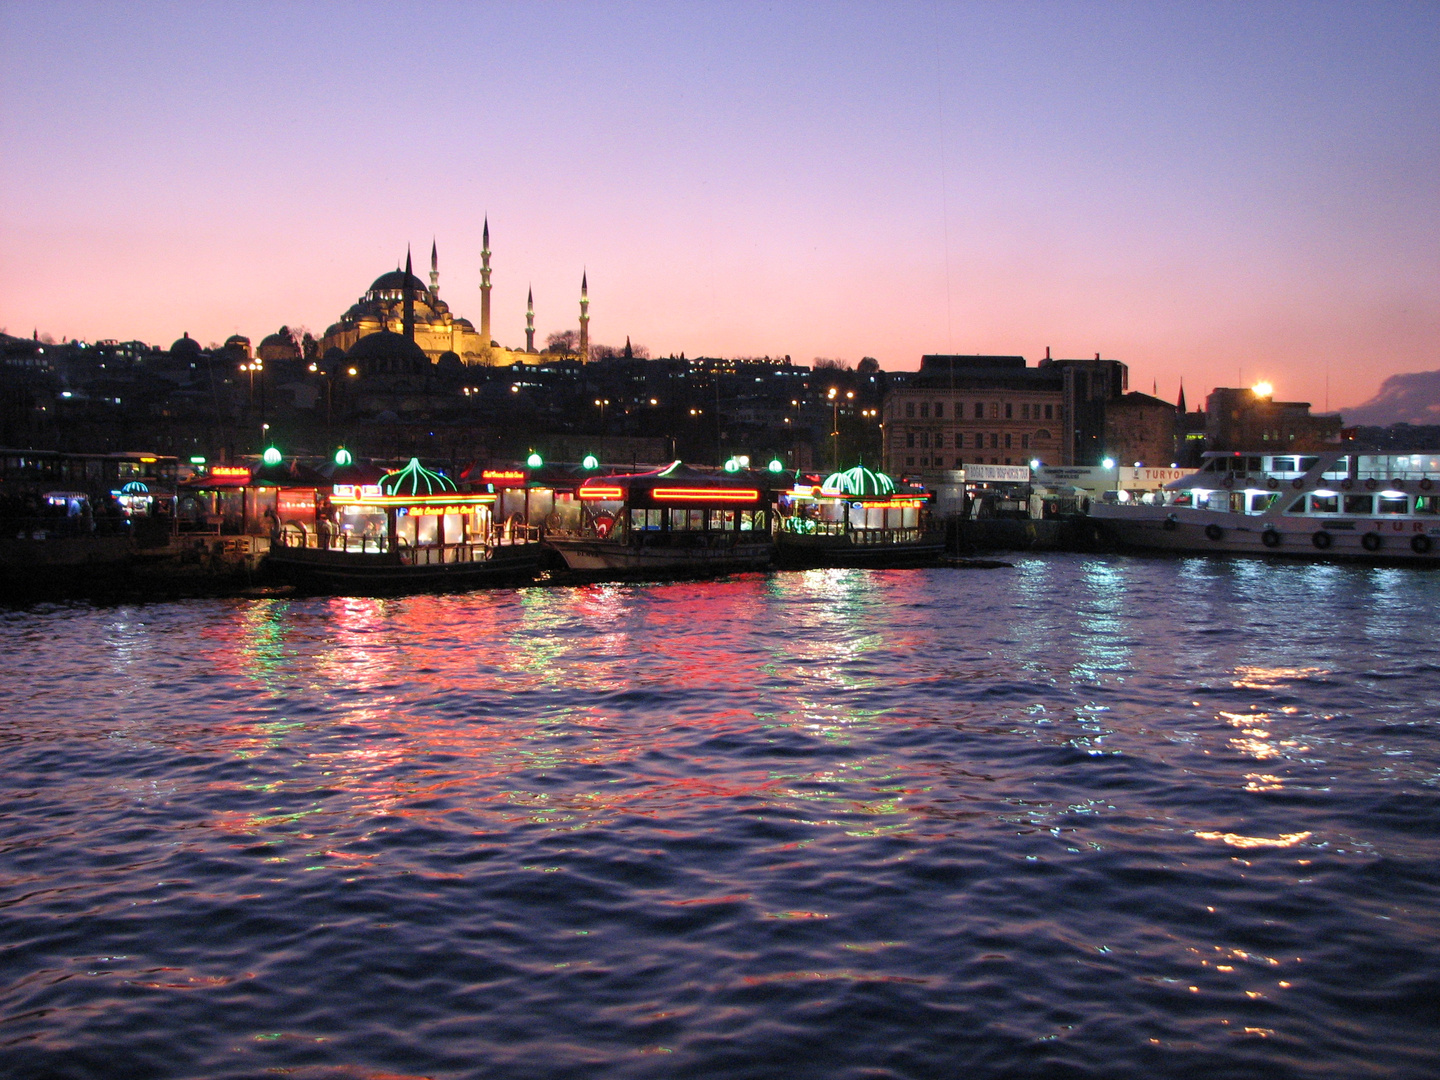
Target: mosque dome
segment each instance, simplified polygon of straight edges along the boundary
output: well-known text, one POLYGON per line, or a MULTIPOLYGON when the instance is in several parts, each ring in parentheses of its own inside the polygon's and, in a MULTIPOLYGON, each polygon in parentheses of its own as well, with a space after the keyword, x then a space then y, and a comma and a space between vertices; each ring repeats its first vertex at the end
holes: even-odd
POLYGON ((203 352, 197 340, 189 338, 188 331, 183 334, 182 339, 177 339, 171 346, 169 350, 172 356, 193 358, 203 352))
POLYGON ((428 288, 414 273, 407 275, 405 271, 397 269, 386 273, 375 279, 368 291, 372 293, 400 293, 407 285, 407 277, 409 289, 421 293, 428 293, 428 288))
POLYGON ((388 330, 384 330, 362 336, 349 350, 346 357, 353 362, 365 364, 374 370, 399 373, 410 370, 424 370, 429 368, 430 360, 424 351, 411 339, 388 330))
POLYGON ((256 351, 257 356, 262 360, 268 361, 279 360, 297 360, 301 358, 301 351, 286 327, 280 332, 276 332, 262 339, 256 351))

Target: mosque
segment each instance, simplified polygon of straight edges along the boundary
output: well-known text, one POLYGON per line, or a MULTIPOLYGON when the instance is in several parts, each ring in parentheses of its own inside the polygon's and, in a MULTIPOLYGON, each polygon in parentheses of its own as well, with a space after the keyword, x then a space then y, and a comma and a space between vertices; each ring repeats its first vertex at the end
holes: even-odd
MULTIPOLYGON (((433 363, 498 366, 535 361, 533 289, 527 297, 526 347, 523 351, 504 348, 491 337, 491 255, 487 217, 483 229, 481 279, 481 324, 478 330, 470 320, 454 315, 440 296, 437 246, 432 242, 430 281, 428 288, 412 271, 408 253, 404 270, 389 271, 376 279, 362 297, 335 323, 327 328, 320 342, 321 355, 329 355, 332 349, 348 354, 366 336, 382 333, 406 338, 433 363)), ((575 352, 582 358, 588 356, 588 280, 582 274, 579 346, 575 352)), ((361 349, 361 354, 372 352, 373 348, 361 349)))

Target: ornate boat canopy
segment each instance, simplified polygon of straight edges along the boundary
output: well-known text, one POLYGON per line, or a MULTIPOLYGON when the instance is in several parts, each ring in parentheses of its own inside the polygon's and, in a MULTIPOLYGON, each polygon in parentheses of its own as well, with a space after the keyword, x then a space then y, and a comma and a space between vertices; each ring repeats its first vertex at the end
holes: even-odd
POLYGON ((894 494, 897 489, 894 480, 886 474, 871 471, 862 465, 842 472, 836 472, 827 477, 821 487, 821 494, 829 496, 870 497, 886 497, 894 494))
POLYGON ((447 476, 424 468, 415 457, 404 468, 381 477, 379 484, 381 494, 389 496, 427 496, 459 491, 457 484, 447 476))

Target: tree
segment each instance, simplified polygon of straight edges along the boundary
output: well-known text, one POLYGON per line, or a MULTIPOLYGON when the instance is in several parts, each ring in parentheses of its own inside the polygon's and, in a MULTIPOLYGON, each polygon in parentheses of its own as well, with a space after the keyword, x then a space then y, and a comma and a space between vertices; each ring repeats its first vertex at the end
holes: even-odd
POLYGON ((549 353, 575 353, 578 343, 578 332, 572 328, 567 330, 554 332, 547 336, 545 351, 549 353))

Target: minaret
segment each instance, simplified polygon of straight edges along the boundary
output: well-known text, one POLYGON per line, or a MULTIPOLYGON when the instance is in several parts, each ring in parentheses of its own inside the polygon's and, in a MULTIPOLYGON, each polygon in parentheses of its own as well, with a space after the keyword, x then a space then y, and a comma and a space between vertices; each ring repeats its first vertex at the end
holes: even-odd
POLYGON ((485 218, 482 236, 481 299, 481 321, 480 332, 482 349, 489 349, 492 341, 490 308, 491 290, 491 269, 489 264, 491 253, 489 245, 488 214, 485 218))
POLYGON ((533 290, 533 285, 529 290, 527 297, 526 332, 526 353, 534 353, 534 336, 535 332, 534 323, 533 290))
POLYGON ((411 255, 407 246, 407 252, 403 290, 403 336, 410 340, 414 341, 414 294, 410 282, 413 276, 411 255))
POLYGON ((590 319, 588 312, 588 274, 582 270, 582 283, 580 301, 580 323, 578 351, 582 363, 587 362, 589 342, 588 324, 590 319))
POLYGON ((438 280, 439 276, 438 267, 438 256, 436 242, 432 237, 431 269, 430 272, 430 290, 433 298, 438 299, 438 280))
POLYGON ((1187 412, 1186 402, 1182 378, 1180 385, 1179 397, 1177 403, 1177 412, 1183 415, 1187 412))

